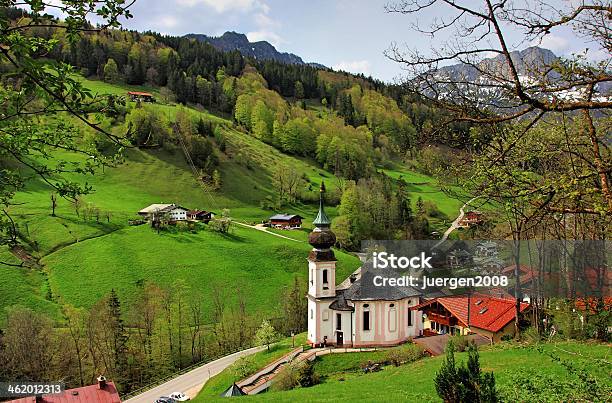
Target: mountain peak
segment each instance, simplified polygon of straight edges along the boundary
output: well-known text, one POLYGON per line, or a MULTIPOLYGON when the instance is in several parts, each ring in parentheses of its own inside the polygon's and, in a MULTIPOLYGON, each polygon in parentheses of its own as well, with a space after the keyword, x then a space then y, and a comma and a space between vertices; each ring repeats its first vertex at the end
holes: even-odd
POLYGON ((242 43, 249 43, 249 41, 246 35, 242 33, 240 33, 233 31, 226 31, 224 34, 219 37, 215 38, 216 39, 220 39, 234 41, 242 43))
POLYGON ((240 33, 233 31, 228 31, 218 37, 214 37, 201 34, 187 34, 186 37, 209 43, 213 46, 223 51, 229 51, 238 50, 244 56, 253 58, 259 60, 273 60, 288 64, 295 64, 300 65, 307 64, 298 56, 291 53, 279 52, 273 45, 266 41, 262 41, 250 42, 245 34, 240 33))

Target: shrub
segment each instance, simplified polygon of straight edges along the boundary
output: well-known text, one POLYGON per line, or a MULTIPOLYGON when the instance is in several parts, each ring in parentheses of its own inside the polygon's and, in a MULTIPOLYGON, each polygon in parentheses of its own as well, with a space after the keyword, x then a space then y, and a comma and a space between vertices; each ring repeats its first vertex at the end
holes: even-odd
POLYGON ((296 363, 289 363, 283 367, 279 373, 275 377, 271 389, 275 391, 285 391, 290 390, 294 388, 299 384, 298 379, 298 369, 296 363))
POLYGON ((404 364, 416 361, 420 359, 424 356, 424 350, 421 346, 413 344, 409 344, 398 348, 394 348, 388 351, 386 355, 386 360, 390 363, 397 367, 404 364))
POLYGON ((256 369, 252 356, 243 356, 236 361, 232 368, 235 376, 238 380, 246 377, 253 373, 256 369))
POLYGON ((458 335, 451 336, 449 339, 449 343, 452 342, 454 347, 456 351, 460 352, 464 352, 468 346, 469 342, 467 338, 463 335, 457 334, 458 335))
POLYGON ((314 362, 307 360, 302 362, 298 365, 297 374, 297 380, 298 384, 302 387, 308 387, 313 386, 319 382, 319 378, 314 369, 314 362))

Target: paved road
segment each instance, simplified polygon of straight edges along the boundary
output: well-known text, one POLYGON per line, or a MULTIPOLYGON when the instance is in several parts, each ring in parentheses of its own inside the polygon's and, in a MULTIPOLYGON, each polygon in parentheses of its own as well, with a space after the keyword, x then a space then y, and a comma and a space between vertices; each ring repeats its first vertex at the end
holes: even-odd
POLYGON ((221 358, 206 364, 143 393, 123 402, 125 403, 153 403, 159 396, 167 396, 174 392, 183 392, 192 397, 196 395, 209 378, 216 375, 235 362, 240 357, 253 354, 264 349, 266 347, 255 347, 250 349, 244 350, 221 358))
POLYGON ((461 220, 464 216, 465 214, 464 209, 477 199, 481 197, 482 196, 477 196, 468 201, 460 208, 460 212, 456 219, 452 222, 451 226, 446 230, 439 242, 434 245, 434 248, 440 245, 447 239, 451 232, 458 228, 461 220))

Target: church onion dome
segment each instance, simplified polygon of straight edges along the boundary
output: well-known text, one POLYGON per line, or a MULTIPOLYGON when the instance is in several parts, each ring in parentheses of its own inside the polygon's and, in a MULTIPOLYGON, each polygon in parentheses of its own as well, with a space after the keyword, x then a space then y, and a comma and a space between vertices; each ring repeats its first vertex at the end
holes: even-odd
POLYGON ((315 229, 309 234, 308 239, 309 243, 313 246, 316 251, 326 251, 326 257, 335 260, 333 257, 333 253, 330 248, 335 244, 336 240, 335 234, 330 230, 331 221, 324 211, 323 196, 325 189, 324 183, 322 183, 320 190, 320 202, 318 214, 313 223, 315 225, 315 229))

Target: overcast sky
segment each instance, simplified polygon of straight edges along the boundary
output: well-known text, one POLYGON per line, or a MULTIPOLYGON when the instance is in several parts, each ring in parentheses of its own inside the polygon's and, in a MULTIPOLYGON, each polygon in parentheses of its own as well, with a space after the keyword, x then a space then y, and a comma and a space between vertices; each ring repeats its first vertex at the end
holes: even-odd
MULTIPOLYGON (((430 38, 413 30, 411 24, 417 22, 414 15, 390 14, 384 11, 387 0, 179 0, 138 0, 131 8, 134 18, 124 23, 124 27, 140 30, 149 30, 176 35, 191 33, 200 33, 217 36, 229 31, 245 33, 251 41, 267 40, 280 50, 297 54, 306 61, 318 62, 330 67, 373 76, 389 82, 402 75, 401 67, 384 56, 383 52, 394 42, 425 51, 432 45, 430 38)), ((565 32, 553 32, 542 45, 559 54, 569 54, 583 49, 586 45, 565 32)), ((420 15, 419 25, 427 24, 428 18, 444 16, 446 11, 438 7, 420 15)), ((515 46, 522 49, 530 44, 519 43, 518 36, 510 34, 515 46)), ((598 56, 596 51, 591 51, 594 57, 598 56)), ((558 0, 562 3, 570 0, 558 0)))

